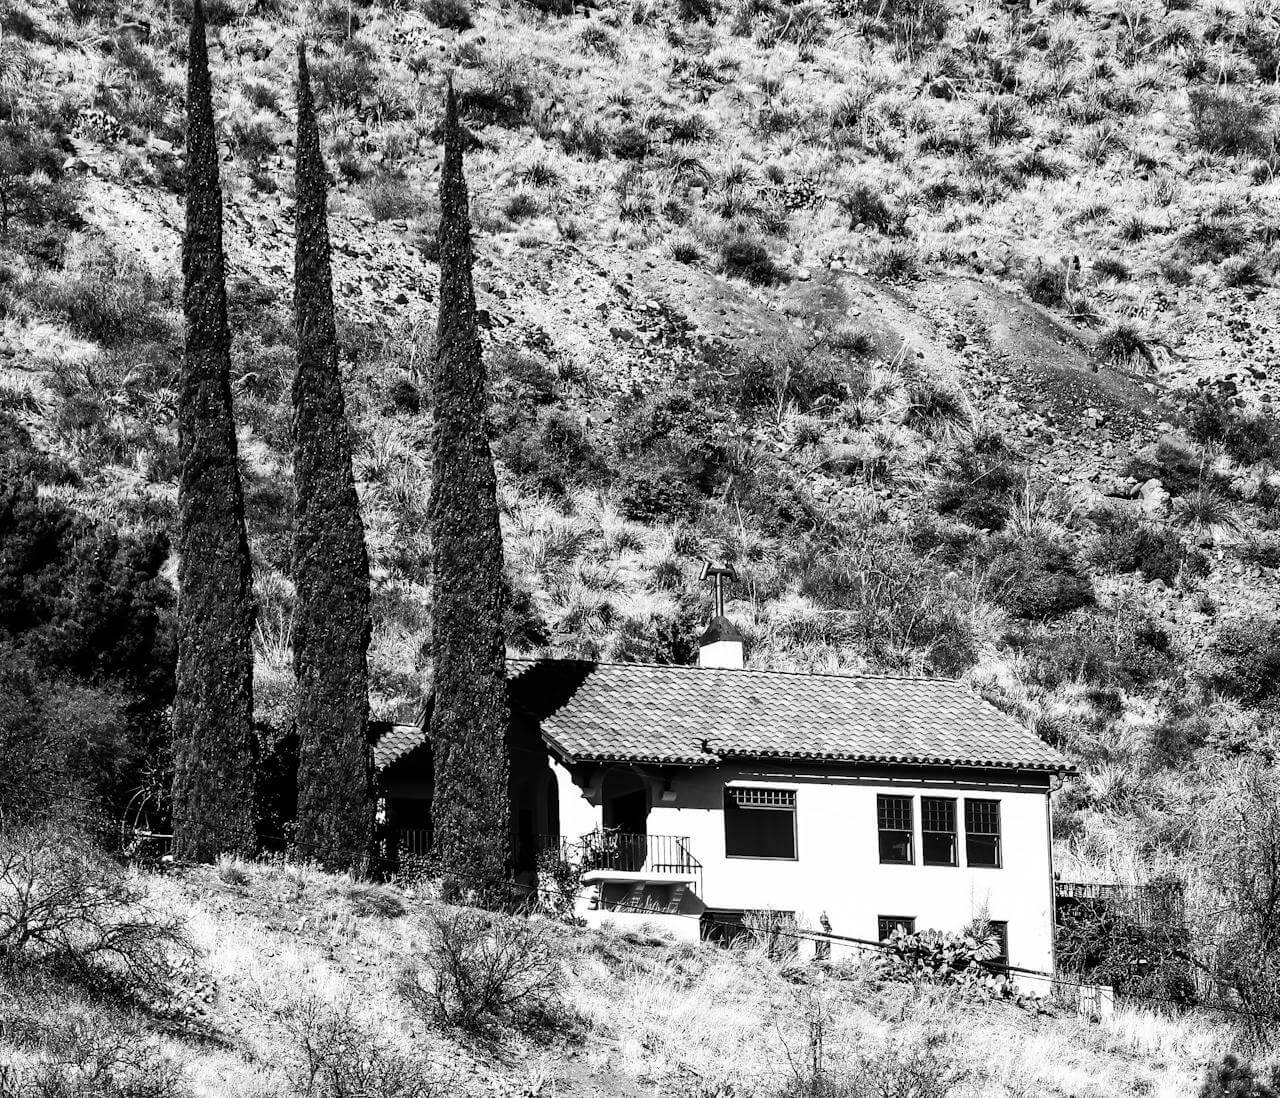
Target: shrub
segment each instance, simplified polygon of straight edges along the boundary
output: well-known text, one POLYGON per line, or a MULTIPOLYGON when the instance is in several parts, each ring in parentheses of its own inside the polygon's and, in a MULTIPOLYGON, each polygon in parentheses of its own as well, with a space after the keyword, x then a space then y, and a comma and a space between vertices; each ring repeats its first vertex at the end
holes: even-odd
POLYGON ((1095 346, 1095 354, 1098 359, 1113 365, 1126 366, 1135 358, 1142 358, 1148 366, 1154 367, 1154 358, 1146 341, 1136 325, 1127 321, 1120 321, 1106 328, 1100 335, 1095 346))
POLYGON ((1032 629, 1012 634, 1009 640, 1020 652, 1027 667, 1026 678, 1051 690, 1074 680, 1100 686, 1140 687, 1172 675, 1176 667, 1171 638, 1163 626, 1150 617, 1124 610, 1110 612, 1095 609, 1079 612, 1060 630, 1032 629))
POLYGON ((377 221, 385 221, 395 219, 407 219, 417 216, 425 207, 423 200, 403 177, 380 171, 365 185, 365 199, 372 217, 377 221))
POLYGON ((1154 446, 1135 455, 1125 466, 1125 475, 1141 482, 1157 478, 1173 495, 1182 495, 1200 486, 1205 479, 1203 463, 1198 454, 1181 439, 1165 436, 1154 446))
POLYGON ((1059 307, 1066 303, 1069 286, 1069 277, 1067 267, 1055 266, 1038 266, 1023 277, 1022 282, 1024 290, 1032 301, 1048 307, 1059 307))
POLYGON ((639 522, 672 521, 692 518, 701 504, 698 492, 687 482, 683 470, 669 465, 654 467, 628 467, 623 470, 617 483, 619 509, 626 518, 639 522))
POLYGON ((858 183, 849 191, 839 196, 838 203, 841 210, 848 216, 851 230, 861 224, 885 233, 889 232, 897 222, 891 209, 882 192, 868 183, 858 183))
POLYGON ((869 257, 868 273, 874 278, 889 282, 905 282, 915 280, 921 276, 919 254, 914 246, 906 243, 892 243, 873 249, 869 257))
POLYGON ((1009 517, 1012 496, 1022 486, 1024 478, 1013 466, 1010 455, 1002 440, 998 436, 978 435, 954 449, 935 492, 935 505, 939 513, 949 515, 978 528, 993 531, 1002 530, 1009 517))
POLYGON ((68 249, 66 267, 45 286, 44 307, 65 317, 68 324, 80 335, 108 345, 151 338, 161 338, 167 334, 167 323, 161 312, 174 300, 174 288, 171 280, 156 275, 148 265, 101 241, 81 236, 68 249))
POLYGON ((323 1098, 440 1098, 453 1091, 447 1084, 436 1082, 419 1062, 402 1054, 361 1020, 349 1000, 330 1004, 311 994, 290 1003, 279 1014, 291 1040, 286 1050, 292 1093, 323 1098))
POLYGON ((1092 603, 1094 599, 1092 583, 1082 568, 1071 547, 1065 543, 1042 536, 1031 538, 997 538, 992 547, 996 555, 987 576, 987 585, 994 601, 1015 616, 1030 619, 1043 619, 1060 616, 1092 603))
POLYGON ((538 900, 541 907, 554 917, 566 921, 573 921, 576 905, 582 890, 583 867, 564 857, 558 849, 544 849, 538 853, 536 864, 538 892, 538 900))
POLYGON ((427 918, 426 965, 409 963, 398 979, 398 992, 418 1015, 438 1025, 480 1033, 501 1021, 526 1027, 539 1025, 560 1009, 560 991, 563 980, 560 964, 545 937, 545 927, 527 919, 467 909, 435 909, 427 918))
POLYGON ((528 424, 518 423, 499 443, 496 454, 512 472, 528 479, 544 490, 558 495, 563 494, 568 484, 593 484, 601 482, 608 474, 607 466, 579 421, 564 411, 554 409, 540 412, 535 429, 530 432, 528 424))
POLYGON ((899 923, 887 940, 893 969, 912 979, 922 979, 937 983, 984 984, 990 979, 990 971, 981 962, 994 960, 999 951, 999 942, 994 936, 984 937, 931 930, 910 933, 899 923))
POLYGON ((149 910, 140 883, 93 845, 91 841, 70 826, 45 824, 15 827, 0 834, 0 960, 50 967, 92 988, 113 990, 151 1002, 167 997, 175 955, 191 952, 191 946, 180 925, 149 910))
POLYGON ((1280 694, 1280 619, 1258 614, 1224 623, 1220 628, 1211 648, 1211 661, 1206 676, 1213 687, 1249 705, 1271 704, 1280 694))
POLYGON ((1228 1052, 1218 1064, 1207 1066, 1197 1098, 1275 1098, 1280 1092, 1280 1064, 1268 1072, 1269 1079, 1263 1077, 1250 1062, 1228 1052))
POLYGON ((1264 103, 1242 92, 1213 88, 1196 88, 1189 93, 1191 126, 1195 143, 1205 150, 1226 155, 1260 155, 1265 152, 1268 144, 1267 126, 1270 112, 1264 103))
POLYGON ((421 11, 425 17, 440 27, 459 31, 468 29, 473 26, 472 12, 466 0, 422 0, 421 11))
POLYGON ((787 630, 796 643, 824 643, 852 647, 863 653, 875 666, 892 672, 920 668, 946 675, 958 675, 977 662, 977 642, 967 596, 943 566, 939 552, 918 555, 908 543, 860 533, 850 546, 809 546, 801 576, 800 592, 828 613, 807 616, 807 627, 787 630))
POLYGON ((772 285, 782 280, 784 274, 762 243, 743 234, 734 234, 723 242, 720 249, 721 262, 727 274, 738 277, 757 285, 772 285))
POLYGON ((1196 391, 1188 403, 1184 415, 1190 433, 1198 442, 1220 445, 1231 458, 1242 465, 1252 465, 1262 461, 1280 462, 1280 424, 1273 417, 1258 413, 1249 413, 1233 406, 1222 396, 1207 390, 1196 391))
POLYGON ((1202 555, 1185 547, 1177 532, 1163 525, 1143 521, 1127 512, 1117 512, 1106 517, 1092 557, 1096 566, 1119 572, 1140 572, 1149 580, 1159 579, 1172 587, 1184 567, 1192 574, 1202 574, 1207 565, 1202 555))

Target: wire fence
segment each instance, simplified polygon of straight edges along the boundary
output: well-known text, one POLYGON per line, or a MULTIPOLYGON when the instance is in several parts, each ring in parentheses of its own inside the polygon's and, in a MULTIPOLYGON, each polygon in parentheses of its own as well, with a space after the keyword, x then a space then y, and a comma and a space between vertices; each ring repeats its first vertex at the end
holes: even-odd
MULTIPOLYGON (((153 859, 153 851, 130 851, 119 823, 100 801, 72 792, 28 785, 26 789, 57 803, 78 808, 57 813, 61 819, 95 835, 111 853, 145 864, 153 859)), ((1126 994, 1124 1001, 1167 1012, 1197 1011, 1242 1020, 1280 1024, 1280 1013, 1255 1011, 1224 997, 1188 1002, 1185 998, 1149 993, 1126 994)), ((513 909, 544 900, 553 903, 565 901, 563 887, 449 870, 446 875, 478 893, 490 895, 506 894, 513 909)), ((820 955, 834 945, 851 947, 862 953, 877 953, 898 960, 901 952, 890 942, 793 926, 771 925, 768 930, 770 938, 815 945, 820 955)), ((1057 973, 991 960, 976 962, 993 976, 1030 977, 1060 1000, 1077 1003, 1081 992, 1096 995, 1099 985, 1057 973)), ((371 852, 367 847, 340 847, 341 851, 362 862, 364 873, 393 878, 400 868, 400 853, 375 849, 371 852)), ((257 831, 257 840, 305 860, 321 848, 281 833, 257 831)), ((743 930, 743 921, 695 912, 664 912, 665 917, 698 920, 701 925, 718 928, 727 939, 743 930)), ((205 833, 224 834, 236 841, 243 839, 242 825, 211 820, 206 816, 192 822, 205 833)), ((10 806, 0 802, 0 830, 16 825, 10 806)), ((171 840, 173 836, 156 834, 142 837, 146 840, 171 840)), ((173 815, 175 829, 189 821, 173 815)), ((646 914, 648 909, 639 905, 629 913, 646 914)), ((455 901, 466 907, 466 896, 455 901)))

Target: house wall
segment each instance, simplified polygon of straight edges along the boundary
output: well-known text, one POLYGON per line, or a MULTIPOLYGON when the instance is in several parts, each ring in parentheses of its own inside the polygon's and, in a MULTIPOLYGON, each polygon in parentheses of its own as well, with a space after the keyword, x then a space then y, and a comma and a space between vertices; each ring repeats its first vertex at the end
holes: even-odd
MULTIPOLYGON (((803 766, 742 764, 649 774, 651 794, 648 834, 689 837, 689 850, 703 865, 702 899, 707 908, 733 910, 769 908, 795 912, 802 924, 817 930, 824 911, 834 934, 877 940, 879 915, 915 917, 917 929, 959 930, 977 915, 1007 921, 1010 964, 1041 970, 1053 969, 1053 890, 1047 776, 976 773, 966 780, 957 772, 914 773, 910 770, 824 769, 803 766), (725 857, 723 797, 728 781, 796 790, 797 859, 789 860, 725 857), (964 798, 966 794, 1001 801, 1002 866, 997 869, 965 866, 963 805, 957 804, 958 867, 921 865, 920 795, 964 798), (885 865, 878 859, 877 794, 914 795, 915 865, 885 865)), ((579 774, 577 785, 559 763, 562 833, 569 839, 600 827, 602 770, 579 774)))

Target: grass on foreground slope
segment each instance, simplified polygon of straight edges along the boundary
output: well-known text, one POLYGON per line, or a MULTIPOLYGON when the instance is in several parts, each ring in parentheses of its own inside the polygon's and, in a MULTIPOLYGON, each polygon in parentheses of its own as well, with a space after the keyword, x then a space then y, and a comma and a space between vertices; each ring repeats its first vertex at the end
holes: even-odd
POLYGON ((588 931, 544 917, 493 917, 443 904, 424 893, 321 874, 302 865, 223 862, 218 868, 183 868, 169 875, 92 876, 132 891, 129 917, 176 931, 156 952, 167 957, 167 973, 140 1000, 74 966, 71 954, 28 947, 10 953, 0 983, 0 1083, 24 1098, 177 1098, 200 1095, 402 1098, 442 1095, 591 1095, 680 1094, 702 1098, 1064 1096, 1184 1095, 1234 1041, 1227 1029, 1196 1015, 1176 1018, 1125 1008, 1099 1024, 961 995, 957 990, 896 980, 874 962, 829 965, 771 960, 764 951, 677 943, 648 932, 588 931), (464 994, 450 973, 470 976, 464 994))

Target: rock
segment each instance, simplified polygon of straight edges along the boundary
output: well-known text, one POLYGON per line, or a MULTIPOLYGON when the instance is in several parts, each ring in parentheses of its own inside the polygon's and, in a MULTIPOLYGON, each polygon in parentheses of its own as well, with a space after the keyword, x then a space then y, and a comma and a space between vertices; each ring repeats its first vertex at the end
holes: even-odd
POLYGON ((1138 497, 1145 512, 1152 515, 1160 513, 1167 505, 1171 497, 1159 479, 1152 478, 1142 484, 1138 491, 1138 497))

